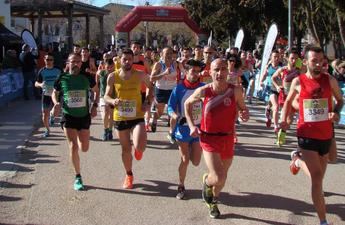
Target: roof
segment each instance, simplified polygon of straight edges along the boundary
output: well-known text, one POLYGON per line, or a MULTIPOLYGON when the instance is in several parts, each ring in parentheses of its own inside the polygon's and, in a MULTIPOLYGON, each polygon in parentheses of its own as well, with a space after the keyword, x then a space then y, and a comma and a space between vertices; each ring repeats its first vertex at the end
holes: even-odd
POLYGON ((21 37, 11 31, 4 26, 4 25, 0 23, 0 40, 2 43, 9 44, 19 43, 19 45, 22 41, 21 37))
POLYGON ((64 17, 68 17, 68 12, 67 10, 70 6, 73 10, 73 17, 82 17, 87 15, 96 17, 101 16, 108 14, 110 11, 106 9, 87 4, 74 0, 24 0, 26 1, 20 0, 11 0, 11 16, 15 17, 38 18, 39 10, 43 10, 43 16, 41 16, 45 18, 64 17))

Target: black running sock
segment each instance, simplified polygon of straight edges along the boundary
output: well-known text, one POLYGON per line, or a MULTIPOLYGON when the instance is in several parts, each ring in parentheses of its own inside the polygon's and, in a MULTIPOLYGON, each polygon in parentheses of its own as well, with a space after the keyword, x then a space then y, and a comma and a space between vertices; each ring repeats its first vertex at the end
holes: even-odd
POLYGON ((133 175, 132 171, 128 171, 125 173, 129 176, 133 176, 133 175))
POLYGON ((81 175, 80 174, 76 174, 75 178, 76 177, 77 178, 81 178, 81 175))

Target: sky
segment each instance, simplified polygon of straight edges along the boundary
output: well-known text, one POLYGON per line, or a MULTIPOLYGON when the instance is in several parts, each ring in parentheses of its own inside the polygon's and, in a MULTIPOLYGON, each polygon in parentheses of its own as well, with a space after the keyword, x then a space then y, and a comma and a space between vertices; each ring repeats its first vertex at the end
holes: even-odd
MULTIPOLYGON (((137 5, 141 5, 145 4, 146 1, 144 0, 90 0, 89 2, 96 6, 101 7, 109 3, 117 3, 121 4, 132 5, 136 6, 137 5)), ((158 0, 148 0, 151 5, 155 5, 159 4, 160 1, 158 0)), ((87 2, 87 0, 83 0, 83 2, 87 2)))

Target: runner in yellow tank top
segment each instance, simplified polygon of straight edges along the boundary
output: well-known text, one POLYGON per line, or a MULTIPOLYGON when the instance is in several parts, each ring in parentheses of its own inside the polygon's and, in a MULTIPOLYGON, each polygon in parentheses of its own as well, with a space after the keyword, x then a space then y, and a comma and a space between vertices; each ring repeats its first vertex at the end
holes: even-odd
POLYGON ((125 49, 122 53, 121 60, 121 69, 109 74, 107 81, 107 85, 104 99, 107 103, 114 106, 114 126, 122 148, 122 160, 126 173, 125 180, 123 184, 123 188, 129 189, 133 188, 133 181, 132 162, 133 158, 132 154, 131 133, 133 138, 134 155, 137 160, 140 160, 146 147, 147 135, 144 124, 144 114, 146 110, 148 110, 153 98, 153 86, 148 77, 142 71, 138 71, 132 68, 133 62, 133 51, 129 49, 125 49), (144 82, 148 88, 146 99, 142 100, 140 91, 141 89, 141 82, 144 82))
POLYGON ((132 69, 132 76, 127 80, 123 80, 120 76, 120 70, 116 70, 114 73, 114 88, 117 98, 121 100, 117 106, 114 110, 114 121, 124 121, 140 119, 144 119, 144 112, 142 109, 141 85, 141 81, 138 78, 142 72, 132 69))

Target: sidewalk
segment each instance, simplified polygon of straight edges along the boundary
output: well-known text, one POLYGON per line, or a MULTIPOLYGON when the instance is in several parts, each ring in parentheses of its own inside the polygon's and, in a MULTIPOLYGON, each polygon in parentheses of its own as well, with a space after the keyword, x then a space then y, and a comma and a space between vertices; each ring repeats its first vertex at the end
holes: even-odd
POLYGON ((35 124, 38 124, 40 120, 40 113, 41 101, 37 100, 32 100, 26 101, 19 99, 20 100, 15 100, 9 103, 5 106, 0 108, 0 181, 15 174, 15 169, 14 167, 18 157, 17 152, 24 146, 27 139, 32 133, 35 128, 35 124))

